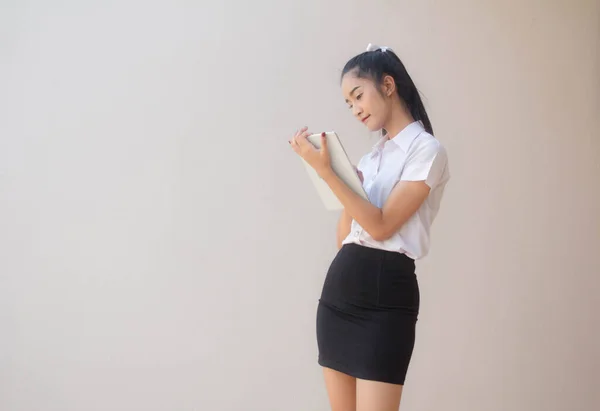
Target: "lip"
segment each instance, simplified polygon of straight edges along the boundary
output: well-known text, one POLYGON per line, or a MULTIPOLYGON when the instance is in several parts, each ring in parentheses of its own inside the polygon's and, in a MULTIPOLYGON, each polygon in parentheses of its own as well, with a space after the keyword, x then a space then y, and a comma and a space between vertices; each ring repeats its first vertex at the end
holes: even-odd
POLYGON ((367 123, 366 122, 370 117, 370 115, 367 116, 361 120, 363 123, 367 123))

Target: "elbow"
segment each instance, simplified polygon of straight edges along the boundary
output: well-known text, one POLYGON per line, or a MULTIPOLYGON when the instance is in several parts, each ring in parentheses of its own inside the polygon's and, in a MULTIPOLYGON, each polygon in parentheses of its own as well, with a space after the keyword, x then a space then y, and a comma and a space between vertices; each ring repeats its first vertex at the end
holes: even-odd
POLYGON ((371 233, 368 231, 370 236, 376 241, 381 242, 385 241, 391 238, 403 224, 391 224, 387 222, 382 222, 373 228, 371 233))
POLYGON ((372 238, 376 241, 378 242, 382 242, 387 240, 392 237, 393 234, 390 230, 386 230, 385 228, 382 228, 378 229, 372 231, 374 232, 369 233, 372 238))
POLYGON ((371 236, 374 240, 378 242, 382 242, 385 241, 391 237, 390 235, 371 235, 371 236))

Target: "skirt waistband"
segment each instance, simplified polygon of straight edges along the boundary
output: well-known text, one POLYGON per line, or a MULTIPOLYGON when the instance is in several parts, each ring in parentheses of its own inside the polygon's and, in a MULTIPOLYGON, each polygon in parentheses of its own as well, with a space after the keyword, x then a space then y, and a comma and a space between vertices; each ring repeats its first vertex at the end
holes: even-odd
POLYGON ((385 261, 395 262, 409 264, 414 264, 415 260, 403 253, 380 249, 357 244, 355 243, 347 243, 342 246, 342 249, 346 248, 347 250, 352 252, 359 253, 364 258, 372 259, 378 261, 384 260, 385 261))

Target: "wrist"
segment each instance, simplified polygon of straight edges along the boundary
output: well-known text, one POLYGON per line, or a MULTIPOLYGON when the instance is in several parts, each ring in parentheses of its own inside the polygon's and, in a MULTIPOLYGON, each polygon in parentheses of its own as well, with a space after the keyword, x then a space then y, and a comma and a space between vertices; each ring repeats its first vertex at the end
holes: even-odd
POLYGON ((318 173, 319 175, 322 179, 327 181, 328 180, 333 176, 335 175, 332 168, 330 166, 325 168, 318 173))

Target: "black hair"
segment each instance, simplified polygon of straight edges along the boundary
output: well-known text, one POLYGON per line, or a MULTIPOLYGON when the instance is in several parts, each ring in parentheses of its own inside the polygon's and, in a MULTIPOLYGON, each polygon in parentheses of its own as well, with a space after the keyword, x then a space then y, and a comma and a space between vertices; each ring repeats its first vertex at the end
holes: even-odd
POLYGON ((389 75, 394 79, 397 92, 401 100, 405 103, 413 118, 417 121, 421 121, 428 133, 433 134, 433 129, 419 92, 404 65, 396 54, 389 49, 381 50, 382 49, 364 52, 350 59, 343 68, 341 77, 350 72, 355 72, 355 75, 360 78, 370 78, 379 86, 381 85, 385 76, 389 75))

